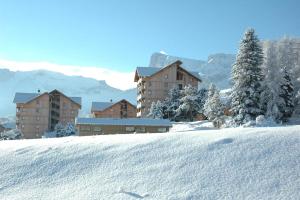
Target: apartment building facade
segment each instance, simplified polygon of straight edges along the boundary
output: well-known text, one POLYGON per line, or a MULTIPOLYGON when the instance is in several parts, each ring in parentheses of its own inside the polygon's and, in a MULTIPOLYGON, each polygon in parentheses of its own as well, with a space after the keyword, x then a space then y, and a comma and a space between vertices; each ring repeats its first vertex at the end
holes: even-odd
POLYGON ((66 124, 69 123, 75 123, 75 119, 78 115, 78 113, 81 108, 81 97, 68 97, 59 91, 58 90, 54 90, 50 92, 40 93, 16 93, 13 101, 16 105, 16 128, 20 130, 23 134, 25 139, 41 138, 44 132, 54 130, 55 125, 58 123, 66 124))
POLYGON ((150 108, 152 103, 158 101, 158 100, 163 101, 167 97, 170 90, 175 87, 182 89, 188 85, 198 88, 198 84, 201 80, 198 73, 194 72, 188 71, 181 66, 182 62, 178 60, 162 68, 150 67, 137 67, 135 74, 134 80, 137 84, 137 117, 147 117, 150 108))
POLYGON ((114 103, 112 102, 92 102, 92 106, 91 111, 92 117, 97 118, 135 118, 136 116, 136 106, 135 106, 128 101, 124 99, 114 103))

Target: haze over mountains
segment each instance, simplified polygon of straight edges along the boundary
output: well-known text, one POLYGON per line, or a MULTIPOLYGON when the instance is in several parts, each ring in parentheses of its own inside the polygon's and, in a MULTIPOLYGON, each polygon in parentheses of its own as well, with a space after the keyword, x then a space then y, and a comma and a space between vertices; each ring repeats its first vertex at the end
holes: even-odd
POLYGON ((136 100, 136 89, 125 90, 125 91, 111 87, 104 81, 99 81, 94 79, 77 76, 67 76, 63 74, 44 70, 38 70, 26 72, 22 72, 20 71, 14 72, 7 69, 0 69, 0 89, 1 93, 0 104, 0 116, 15 116, 15 104, 13 104, 13 99, 16 92, 28 92, 33 93, 39 90, 44 91, 50 91, 54 89, 57 89, 69 96, 78 96, 82 97, 82 115, 89 113, 92 101, 110 101, 110 99, 116 101, 125 98, 135 104, 136 100))
MULTIPOLYGON (((11 71, 7 69, 0 69, 0 89, 1 93, 0 104, 0 117, 15 116, 15 106, 12 101, 16 92, 37 92, 38 90, 45 91, 50 91, 54 89, 57 89, 69 96, 79 96, 83 98, 81 115, 87 115, 90 111, 92 101, 108 101, 111 99, 117 101, 124 98, 129 100, 131 103, 136 104, 136 89, 122 90, 112 87, 104 81, 99 81, 95 79, 82 77, 83 76, 68 76, 61 73, 43 70, 26 71, 11 71)), ((229 81, 232 62, 233 63, 236 56, 229 54, 216 54, 209 56, 207 61, 177 57, 168 55, 161 53, 154 53, 151 57, 149 67, 162 67, 176 60, 180 60, 183 62, 183 66, 189 70, 199 72, 203 81, 200 85, 205 87, 209 85, 209 83, 213 82, 221 89, 225 89, 230 86, 229 81)), ((1 68, 5 68, 5 66, 1 66, 1 68)))

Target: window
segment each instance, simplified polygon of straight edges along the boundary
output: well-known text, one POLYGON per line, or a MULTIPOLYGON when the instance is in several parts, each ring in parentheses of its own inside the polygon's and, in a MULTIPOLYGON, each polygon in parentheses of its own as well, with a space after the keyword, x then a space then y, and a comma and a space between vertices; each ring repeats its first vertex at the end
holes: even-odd
POLYGON ((164 128, 158 128, 158 132, 160 133, 167 132, 167 130, 164 126, 164 128))
POLYGON ((179 80, 183 80, 183 73, 179 71, 177 71, 177 75, 176 79, 179 80))
POLYGON ((37 129, 41 128, 37 125, 36 128, 37 129))
POLYGON ((151 95, 152 93, 151 89, 150 91, 149 89, 148 94, 151 95))
POLYGON ((136 130, 137 133, 144 133, 145 131, 145 127, 137 127, 136 130))
POLYGON ((164 84, 165 89, 166 88, 168 87, 168 83, 166 81, 164 84))
POLYGON ((180 90, 184 89, 183 88, 182 84, 178 84, 178 89, 180 90))
POLYGON ((133 127, 127 127, 125 128, 126 132, 134 132, 135 130, 135 128, 133 127))
POLYGON ((148 83, 149 88, 150 87, 152 86, 152 82, 150 80, 148 83))
POLYGON ((36 118, 37 121, 40 121, 40 117, 38 115, 36 118))
POLYGON ((90 127, 88 126, 81 126, 80 129, 82 131, 90 131, 90 127))
POLYGON ((37 98, 36 103, 38 106, 40 103, 40 102, 37 98))
POLYGON ((36 108, 36 112, 39 113, 40 112, 39 108, 36 108))
POLYGON ((22 120, 25 120, 25 118, 26 117, 22 116, 22 120))
POLYGON ((96 127, 95 126, 93 130, 96 132, 101 132, 102 130, 102 128, 97 126, 96 127))
POLYGON ((168 79, 168 75, 165 75, 164 78, 167 79, 168 79))

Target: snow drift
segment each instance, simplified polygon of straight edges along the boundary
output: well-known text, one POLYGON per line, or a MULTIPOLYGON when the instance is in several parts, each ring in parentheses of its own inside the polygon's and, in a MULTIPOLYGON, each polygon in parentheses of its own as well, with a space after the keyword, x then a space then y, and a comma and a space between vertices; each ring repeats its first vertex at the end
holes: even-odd
MULTIPOLYGON (((195 123, 189 126, 191 131, 179 132, 173 132, 162 134, 110 135, 105 136, 75 137, 12 141, 0 141, 0 195, 1 199, 15 200, 20 199, 136 199, 267 199, 299 199, 300 177, 300 126, 296 126, 269 128, 242 128, 218 130, 192 130, 195 123)), ((184 124, 179 124, 175 131, 182 130, 184 124)))

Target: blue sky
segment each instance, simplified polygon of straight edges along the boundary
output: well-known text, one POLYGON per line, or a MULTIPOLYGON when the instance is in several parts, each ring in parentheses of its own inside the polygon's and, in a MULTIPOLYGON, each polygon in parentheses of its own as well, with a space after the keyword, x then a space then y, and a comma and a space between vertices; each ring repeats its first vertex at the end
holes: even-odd
POLYGON ((248 27, 254 27, 260 39, 277 39, 284 35, 300 36, 300 1, 282 0, 264 1, 260 0, 220 1, 212 0, 208 1, 194 0, 125 0, 47 0, 28 0, 24 1, 12 0, 0 0, 0 59, 31 62, 42 61, 65 65, 88 66, 95 66, 123 72, 132 72, 137 65, 147 66, 152 53, 162 50, 171 55, 200 59, 206 59, 208 55, 221 52, 226 53, 236 53, 239 42, 244 31, 248 27))

